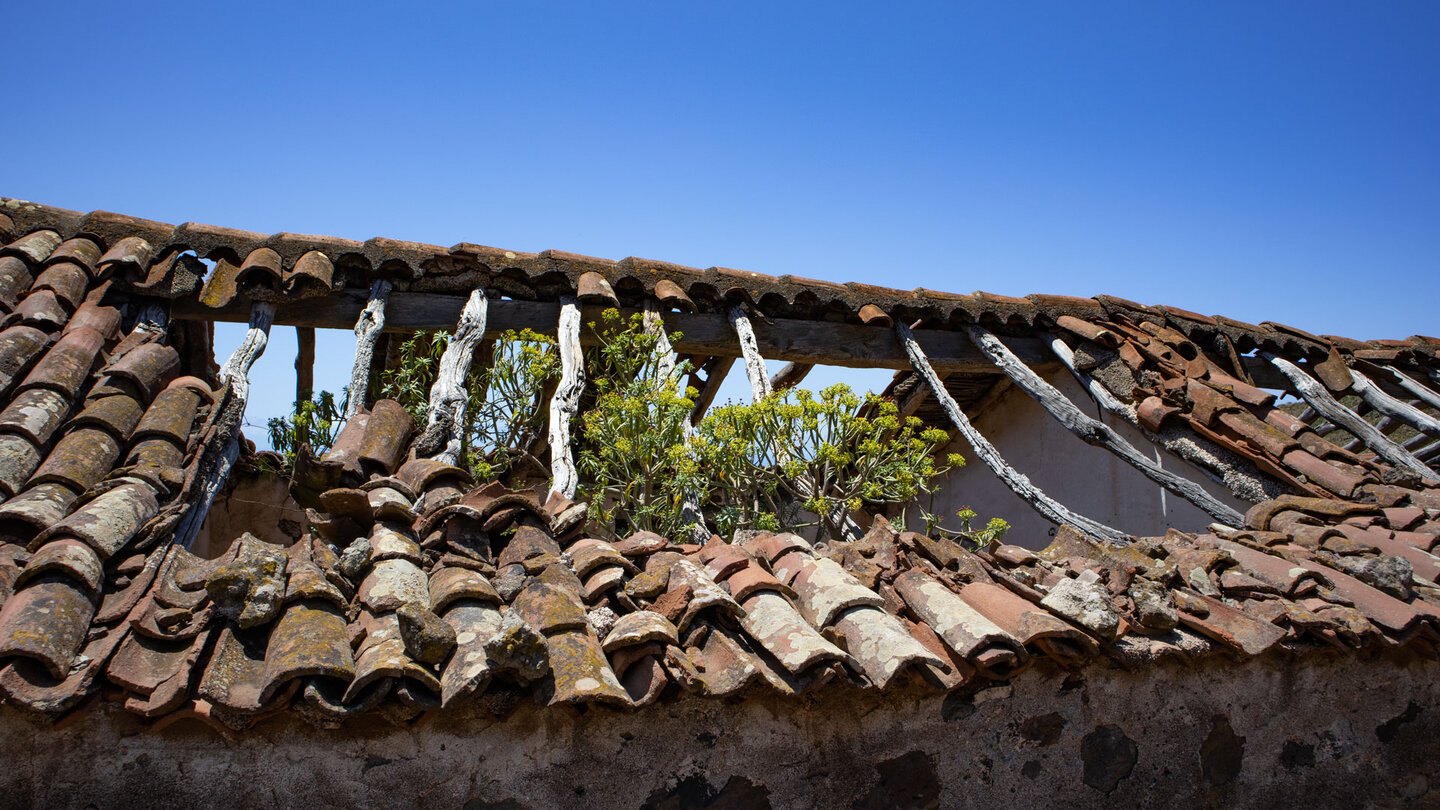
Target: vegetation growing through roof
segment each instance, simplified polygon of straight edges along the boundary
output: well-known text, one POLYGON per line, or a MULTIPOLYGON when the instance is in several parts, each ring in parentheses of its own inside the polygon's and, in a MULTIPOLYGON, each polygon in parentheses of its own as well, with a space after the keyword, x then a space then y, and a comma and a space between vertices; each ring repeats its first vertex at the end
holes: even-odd
POLYGON ((283 456, 286 466, 293 465, 296 454, 302 446, 309 447, 312 452, 320 455, 333 444, 342 426, 349 397, 349 389, 343 389, 341 399, 338 405, 334 394, 328 391, 322 391, 317 394, 306 391, 305 398, 296 402, 292 416, 269 418, 267 428, 272 448, 283 456))
MULTIPOLYGON (((948 530, 918 500, 934 493, 939 478, 965 461, 957 454, 937 456, 950 439, 944 430, 924 427, 918 417, 900 417, 896 404, 871 394, 859 395, 842 383, 817 392, 797 388, 775 393, 759 402, 714 408, 692 431, 687 429, 697 391, 683 384, 692 366, 672 361, 658 333, 646 330, 641 315, 625 318, 612 308, 590 326, 598 345, 586 354, 588 393, 576 437, 577 464, 582 478, 578 497, 588 502, 594 530, 617 537, 645 529, 672 538, 688 537, 692 528, 682 508, 688 494, 712 527, 728 538, 737 528, 777 529, 819 526, 820 537, 841 537, 841 517, 849 511, 898 504, 917 509, 928 531, 982 544, 1002 536, 1009 525, 997 518, 980 530, 973 529, 974 511, 960 511, 961 530, 948 530)), ((544 434, 548 400, 560 369, 554 339, 527 330, 506 333, 494 344, 492 360, 475 364, 467 380, 466 424, 461 432, 465 462, 477 479, 516 483, 548 468, 532 451, 544 434)), ((404 406, 422 430, 428 417, 429 395, 451 334, 421 331, 398 346, 396 363, 381 378, 381 392, 404 406)), ((293 417, 269 420, 271 444, 290 464, 303 444, 318 456, 331 446, 341 427, 344 402, 324 391, 298 403, 293 417)))
POLYGON ((641 315, 624 320, 616 309, 605 310, 601 321, 588 324, 600 344, 587 354, 587 374, 594 398, 580 418, 577 464, 582 480, 577 494, 589 503, 590 516, 595 527, 622 537, 641 529, 672 538, 687 536, 688 529, 681 510, 686 493, 702 491, 708 484, 685 430, 697 392, 680 384, 691 369, 687 363, 671 364, 661 347, 659 333, 645 331, 641 315))
MULTIPOLYGON (((682 385, 689 364, 670 365, 658 334, 646 331, 640 315, 624 320, 616 310, 607 310, 600 321, 589 324, 600 346, 588 355, 588 372, 596 399, 582 416, 579 440, 580 497, 589 501, 594 528, 620 537, 644 529, 673 538, 688 536, 690 528, 681 509, 687 493, 695 497, 715 529, 728 538, 738 528, 778 529, 818 525, 823 536, 840 537, 839 519, 848 510, 911 502, 935 489, 938 478, 965 461, 957 453, 936 459, 950 437, 942 430, 923 427, 918 417, 900 418, 897 405, 869 394, 862 397, 841 383, 816 393, 794 388, 748 404, 731 404, 710 412, 688 438, 685 428, 697 392, 682 385)), ((987 541, 1009 527, 996 520, 977 533, 966 522, 962 531, 970 537, 987 541)), ((926 524, 939 531, 939 520, 921 508, 926 524)))

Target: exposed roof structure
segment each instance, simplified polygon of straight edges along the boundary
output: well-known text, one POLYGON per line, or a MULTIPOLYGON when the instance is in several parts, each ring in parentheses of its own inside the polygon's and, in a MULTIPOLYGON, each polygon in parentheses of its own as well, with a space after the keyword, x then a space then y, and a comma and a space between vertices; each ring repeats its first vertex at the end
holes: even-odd
MULTIPOLYGON (((616 263, 555 252, 520 254, 467 244, 446 248, 382 239, 364 242, 158 223, 100 212, 81 214, 10 200, 0 212, 0 700, 56 720, 99 700, 164 723, 194 717, 229 733, 286 710, 325 726, 371 712, 403 725, 467 700, 504 702, 525 693, 543 702, 636 708, 683 693, 720 696, 769 689, 788 695, 840 685, 883 691, 903 682, 945 691, 1013 677, 1030 665, 1145 667, 1212 656, 1343 654, 1408 645, 1432 655, 1440 623, 1440 475, 1440 340, 1358 341, 1111 299, 910 292, 628 259, 616 263), (1001 384, 1024 389, 1085 440, 1108 448, 1216 517, 1216 524, 1158 538, 1129 538, 1049 501, 1000 458, 983 459, 1063 528, 1044 552, 1001 544, 976 552, 875 520, 850 542, 815 545, 791 533, 741 532, 735 544, 639 534, 612 544, 589 537, 558 452, 555 490, 517 491, 470 478, 447 454, 443 419, 417 435, 410 414, 388 399, 364 404, 326 455, 297 464, 295 489, 308 517, 289 547, 241 535, 219 559, 204 560, 188 549, 236 458, 248 371, 271 324, 356 328, 357 335, 409 330, 471 324, 475 340, 520 325, 561 333, 579 302, 654 309, 686 333, 676 349, 700 359, 741 357, 898 368, 888 396, 935 421, 966 429, 964 410, 1001 384), (1254 506, 1241 517, 1175 474, 1146 468, 1109 429, 1060 402, 1031 368, 1070 369, 1103 407, 1254 506), (218 370, 205 321, 249 320, 247 342, 218 370), (1294 392, 1305 407, 1277 407, 1277 390, 1294 392), (496 298, 477 316, 475 289, 496 298)), ((552 412, 564 428, 564 383, 552 412)))

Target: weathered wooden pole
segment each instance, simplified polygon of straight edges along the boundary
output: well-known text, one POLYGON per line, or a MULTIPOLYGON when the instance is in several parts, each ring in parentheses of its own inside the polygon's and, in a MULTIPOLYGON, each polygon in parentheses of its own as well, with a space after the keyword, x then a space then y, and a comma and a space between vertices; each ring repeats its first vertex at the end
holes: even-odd
POLYGON ((379 279, 372 283, 368 300, 355 322, 356 347, 349 390, 349 397, 345 415, 347 421, 355 416, 366 404, 369 387, 369 381, 377 339, 383 330, 385 323, 387 300, 393 286, 389 280, 379 279))
POLYGON ((1027 477, 1010 466, 999 453, 971 423, 941 382, 915 337, 912 329, 904 322, 896 322, 895 329, 898 339, 916 372, 923 376, 937 401, 955 426, 981 459, 1013 492, 1049 521, 1058 525, 1069 525, 1096 538, 1117 544, 1129 544, 1129 536, 1118 530, 1075 513, 1034 486, 1027 477))
MULTIPOLYGON (((644 302, 644 325, 647 331, 656 336, 656 351, 660 358, 659 376, 661 380, 673 380, 682 396, 687 386, 685 377, 676 373, 673 350, 656 300, 648 297, 644 302)), ((688 489, 682 494, 681 512, 682 518, 690 527, 691 541, 702 545, 709 540, 711 533, 706 525, 700 505, 699 493, 688 489)), ((694 425, 688 415, 682 421, 682 434, 687 446, 694 435, 694 425)))
POLYGON ((464 438, 468 398, 465 384, 479 343, 484 336, 489 301, 483 289, 477 288, 471 293, 458 323, 440 360, 436 379, 430 390, 426 432, 428 446, 439 447, 430 457, 448 464, 460 463, 464 438))
POLYGON ((576 296, 563 296, 557 331, 557 340, 561 361, 561 377, 550 405, 550 419, 549 442, 551 450, 552 490, 568 498, 574 498, 578 484, 578 473, 574 463, 571 442, 571 421, 577 413, 585 382, 580 341, 580 312, 576 296))
POLYGON ((971 325, 968 331, 972 340, 1018 387, 1032 397, 1059 423, 1086 443, 1104 448, 1165 489, 1187 500, 1215 519, 1235 527, 1243 526, 1243 516, 1211 495, 1197 484, 1162 468, 1128 442, 1107 425, 1084 414, 1071 401, 1022 362, 995 336, 978 325, 971 325))
POLYGON ((176 526, 175 541, 188 549, 201 529, 216 496, 222 490, 239 453, 241 430, 249 392, 248 374, 266 347, 275 309, 273 304, 266 302, 253 303, 248 329, 241 342, 221 369, 219 375, 223 390, 215 406, 220 410, 213 423, 214 434, 202 451, 196 481, 197 492, 192 501, 193 505, 176 526))
POLYGON ((1358 438, 1371 450, 1392 465, 1429 479, 1436 479, 1436 474, 1417 458, 1392 441, 1368 422, 1337 400, 1318 382, 1288 360, 1268 352, 1260 352, 1262 356, 1287 378, 1304 401, 1321 415, 1358 438))

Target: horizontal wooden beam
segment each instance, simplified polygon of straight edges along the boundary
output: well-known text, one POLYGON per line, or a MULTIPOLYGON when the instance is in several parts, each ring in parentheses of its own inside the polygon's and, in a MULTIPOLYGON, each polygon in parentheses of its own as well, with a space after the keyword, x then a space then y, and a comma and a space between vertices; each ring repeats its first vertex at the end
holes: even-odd
MULTIPOLYGON (((887 327, 795 319, 752 320, 760 354, 767 360, 861 368, 911 368, 907 356, 896 343, 893 331, 887 327)), ((454 329, 466 300, 465 296, 397 291, 390 293, 386 306, 384 329, 389 333, 454 329)), ((724 314, 691 314, 666 311, 663 316, 667 332, 681 337, 671 340, 677 353, 740 358, 742 350, 724 314)), ((369 297, 366 290, 345 290, 323 297, 276 304, 275 324, 352 330, 369 297)), ((951 374, 978 373, 995 374, 994 365, 960 332, 919 329, 913 333, 937 372, 951 374)), ((508 330, 528 329, 554 336, 561 309, 558 303, 492 299, 484 338, 493 340, 508 330)), ((227 308, 211 309, 194 301, 178 300, 172 304, 172 317, 179 319, 247 323, 250 311, 242 300, 227 308)), ((1016 355, 1035 368, 1045 371, 1059 366, 1037 338, 1005 338, 1005 342, 1016 355)), ((581 317, 586 324, 599 319, 603 306, 584 306, 581 317)), ((593 343, 589 329, 582 329, 582 344, 593 343)))

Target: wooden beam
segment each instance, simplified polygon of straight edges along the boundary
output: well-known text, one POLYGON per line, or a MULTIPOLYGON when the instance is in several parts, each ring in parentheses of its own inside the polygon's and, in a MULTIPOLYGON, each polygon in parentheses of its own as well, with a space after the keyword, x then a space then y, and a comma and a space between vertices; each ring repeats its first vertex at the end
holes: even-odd
POLYGON ((296 327, 297 339, 297 354, 295 362, 296 378, 296 402, 309 399, 314 394, 314 379, 315 345, 316 337, 314 328, 308 327, 296 327))
POLYGON ((571 421, 578 411, 585 380, 582 365, 582 352, 580 340, 581 313, 575 297, 568 296, 562 299, 557 326, 557 339, 561 361, 561 376, 550 406, 550 423, 549 442, 551 450, 552 490, 568 498, 574 498, 578 484, 578 473, 574 464, 571 443, 571 421))
MULTIPOLYGON (((393 285, 389 280, 380 279, 374 282, 360 312, 352 320, 356 343, 349 393, 349 398, 345 416, 346 420, 353 418, 368 402, 371 370, 374 363, 374 354, 377 341, 386 324, 386 313, 387 301, 393 285)), ((307 325, 313 329, 316 325, 307 325)))
POLYGON ((790 362, 772 376, 769 383, 772 391, 784 390, 798 385, 810 372, 814 368, 814 364, 790 362))
POLYGON ((692 425, 698 425, 714 401, 723 382, 736 361, 735 357, 710 357, 705 364, 706 378, 699 388, 697 397, 691 413, 690 421, 692 425))
POLYGON ((239 441, 249 393, 248 374, 267 346, 274 310, 272 304, 261 302, 253 305, 247 332, 219 373, 222 389, 217 403, 218 415, 213 421, 211 439, 202 447, 196 478, 198 493, 191 496, 192 505, 176 526, 175 541, 185 548, 190 548, 203 525, 214 499, 224 486, 239 454, 239 441))
POLYGON ((1440 420, 1414 407, 1383 392, 1377 385, 1361 372, 1352 368, 1350 371, 1353 382, 1351 387, 1359 394, 1375 409, 1391 419, 1397 419, 1407 423, 1416 429, 1440 439, 1440 420))
POLYGON ((1075 513, 1034 486, 1025 475, 1011 467, 988 441, 971 423, 945 388, 912 329, 906 323, 898 322, 894 327, 899 342, 917 373, 922 375, 942 408, 955 426, 981 459, 1013 492, 1049 521, 1058 525, 1070 525, 1091 536, 1119 545, 1129 544, 1129 536, 1118 530, 1075 513))
POLYGON ((1086 415, 1058 390, 1025 365, 991 333, 977 325, 971 325, 968 331, 972 340, 1016 385, 1034 399, 1059 423, 1087 444, 1104 448, 1163 488, 1185 499, 1217 520, 1238 528, 1244 525, 1244 518, 1240 513, 1219 501, 1197 484, 1160 467, 1156 462, 1143 454, 1107 425, 1086 415))
POLYGON ((477 349, 485 333, 489 300, 484 290, 477 287, 470 295, 439 363, 436 379, 430 389, 426 431, 416 442, 417 453, 422 452, 430 458, 453 465, 461 462, 468 400, 466 381, 477 349))
MULTIPOLYGON (((890 328, 799 319, 778 318, 751 323, 759 351, 770 360, 861 368, 910 368, 908 360, 895 344, 890 328)), ((452 329, 466 301, 460 296, 396 291, 388 294, 383 329, 393 332, 452 329)), ((668 333, 683 333, 673 346, 681 354, 738 357, 742 356, 726 314, 667 312, 662 315, 668 333)), ((369 299, 364 291, 346 289, 321 298, 277 305, 276 324, 345 329, 353 327, 369 299)), ((916 330, 914 334, 938 373, 993 373, 993 367, 962 334, 946 330, 916 330)), ((560 307, 558 303, 492 300, 485 339, 497 339, 504 331, 528 328, 555 337, 560 307)), ((176 300, 172 306, 172 318, 226 322, 244 322, 249 316, 242 304, 213 310, 194 301, 176 300)), ((1034 338, 1005 338, 1006 345, 1032 367, 1043 368, 1053 362, 1040 341, 1034 338)), ((604 306, 585 306, 580 309, 584 323, 599 319, 604 306)), ((590 330, 583 330, 582 345, 594 343, 590 330)), ((638 310, 621 310, 626 317, 638 310)))
POLYGON ((1265 352, 1263 356, 1290 381, 1303 399, 1325 418, 1359 438, 1366 446, 1392 465, 1428 479, 1435 480, 1436 474, 1417 458, 1392 441, 1368 422, 1334 398, 1324 387, 1293 364, 1281 357, 1265 352))
POLYGON ((1056 334, 1049 345, 1061 362, 1104 410, 1128 423, 1154 445, 1163 448, 1175 458, 1190 463, 1217 483, 1226 486, 1232 494, 1244 501, 1257 502, 1264 499, 1264 488, 1255 476, 1237 469, 1222 459, 1227 453, 1204 437, 1194 433, 1184 436, 1182 441, 1177 441, 1172 428, 1161 428, 1163 435, 1149 432, 1140 424, 1134 408, 1123 402, 1099 381, 1078 367, 1073 350, 1056 334))
MULTIPOLYGON (((676 361, 670 341, 665 329, 658 302, 652 298, 647 298, 644 303, 644 323, 646 330, 656 336, 656 349, 660 359, 659 375, 661 379, 672 379, 683 397, 688 382, 684 376, 676 373, 676 361)), ((704 545, 710 538, 711 534, 701 510, 699 493, 692 489, 687 489, 682 495, 681 516, 690 529, 690 541, 704 545)), ((682 434, 687 444, 687 454, 690 450, 689 443, 694 435, 694 425, 692 417, 697 405, 692 405, 692 415, 688 415, 682 422, 682 434)))
POLYGON ((1397 385, 1423 403, 1431 407, 1440 409, 1440 394, 1400 371, 1392 367, 1382 366, 1391 376, 1397 385))
POLYGON ((1077 381, 1104 410, 1120 416, 1133 423, 1135 419, 1133 412, 1112 392, 1092 376, 1079 369, 1073 351, 1059 335, 1052 335, 1049 341, 1050 348, 1077 381))
POLYGON ((727 313, 728 320, 740 345, 742 356, 746 369, 747 377, 751 387, 753 400, 758 402, 768 397, 772 392, 764 360, 759 349, 753 326, 749 318, 740 306, 733 306, 727 313))

